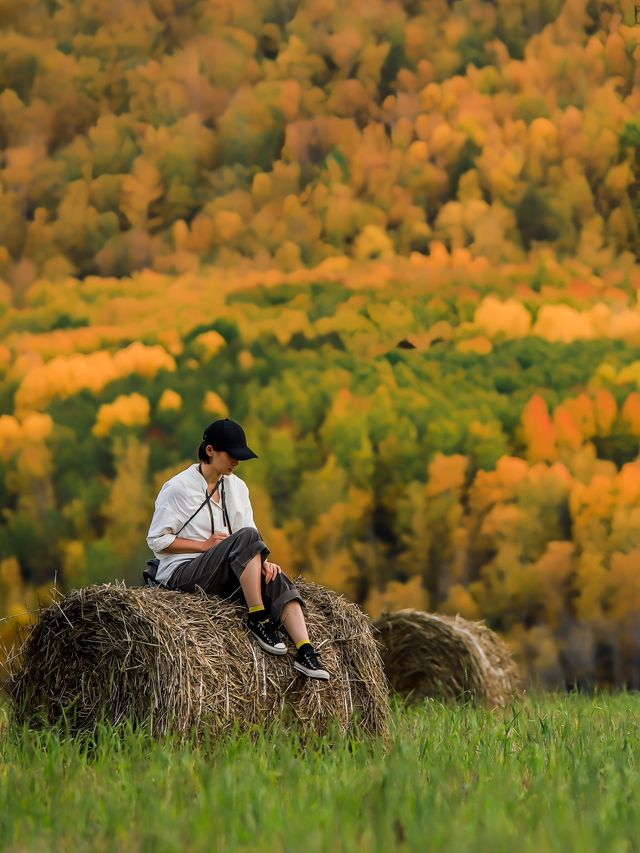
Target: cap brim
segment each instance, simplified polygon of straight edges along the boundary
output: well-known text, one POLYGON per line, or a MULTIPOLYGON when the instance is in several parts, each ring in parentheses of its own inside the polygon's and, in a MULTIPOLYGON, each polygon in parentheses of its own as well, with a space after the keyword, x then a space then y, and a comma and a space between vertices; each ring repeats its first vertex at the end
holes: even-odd
POLYGON ((254 458, 258 458, 256 454, 249 448, 245 446, 241 448, 231 449, 231 448, 226 451, 232 458, 243 461, 249 460, 254 458))

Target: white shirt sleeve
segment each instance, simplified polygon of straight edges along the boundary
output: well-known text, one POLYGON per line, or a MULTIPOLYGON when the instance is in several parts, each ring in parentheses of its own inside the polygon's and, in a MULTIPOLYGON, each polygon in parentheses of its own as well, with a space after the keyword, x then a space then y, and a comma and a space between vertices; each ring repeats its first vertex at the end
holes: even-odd
POLYGON ((245 527, 257 528, 254 519, 252 506, 250 501, 248 488, 242 480, 238 479, 239 498, 234 517, 234 531, 245 527))
POLYGON ((156 500, 154 513, 147 536, 147 544, 154 553, 158 554, 164 551, 176 538, 177 533, 189 516, 188 508, 184 497, 173 484, 166 483, 162 488, 156 500))

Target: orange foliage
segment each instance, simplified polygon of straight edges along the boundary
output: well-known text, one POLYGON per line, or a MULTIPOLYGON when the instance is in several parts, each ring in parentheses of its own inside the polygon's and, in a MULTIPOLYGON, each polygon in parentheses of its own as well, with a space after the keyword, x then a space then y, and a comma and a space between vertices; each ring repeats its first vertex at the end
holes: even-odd
POLYGON ((617 417, 617 404, 611 392, 605 389, 597 389, 595 396, 594 405, 597 430, 597 434, 601 436, 609 435, 617 417))
POLYGON ((576 450, 580 448, 583 442, 583 434, 576 420, 571 413, 565 406, 565 404, 561 404, 554 411, 553 419, 556 441, 559 448, 568 448, 572 450, 576 450))
POLYGON ((548 407, 546 401, 538 395, 534 395, 525 407, 522 416, 523 433, 527 448, 527 456, 532 462, 543 461, 552 461, 557 458, 556 437, 556 427, 549 414, 548 407))

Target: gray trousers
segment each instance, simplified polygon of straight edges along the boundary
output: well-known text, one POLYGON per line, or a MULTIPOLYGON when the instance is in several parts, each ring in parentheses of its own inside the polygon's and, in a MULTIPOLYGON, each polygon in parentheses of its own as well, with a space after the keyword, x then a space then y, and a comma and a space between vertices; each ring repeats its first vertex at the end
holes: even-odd
MULTIPOLYGON (((239 579, 246 566, 256 554, 260 554, 263 563, 271 552, 254 527, 244 527, 233 533, 214 547, 192 559, 179 563, 166 583, 167 589, 185 592, 194 592, 198 586, 207 594, 235 601, 244 601, 239 579)), ((273 621, 278 625, 284 604, 297 599, 302 605, 302 600, 294 583, 283 573, 279 573, 273 581, 266 583, 263 575, 261 582, 263 602, 273 621)))

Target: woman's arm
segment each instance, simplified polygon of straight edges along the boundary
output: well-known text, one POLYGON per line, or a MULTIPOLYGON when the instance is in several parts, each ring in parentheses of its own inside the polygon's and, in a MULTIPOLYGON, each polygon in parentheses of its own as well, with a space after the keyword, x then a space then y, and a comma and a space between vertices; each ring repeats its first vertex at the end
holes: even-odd
POLYGON ((183 553, 203 553, 215 546, 229 535, 225 532, 217 532, 207 539, 201 541, 175 537, 174 541, 162 550, 162 554, 183 553))

